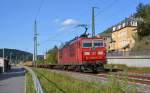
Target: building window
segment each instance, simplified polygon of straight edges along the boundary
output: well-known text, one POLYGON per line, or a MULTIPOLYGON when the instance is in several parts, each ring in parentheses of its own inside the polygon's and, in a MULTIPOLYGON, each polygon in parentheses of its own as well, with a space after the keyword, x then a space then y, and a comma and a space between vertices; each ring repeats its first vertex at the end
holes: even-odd
POLYGON ((117 29, 119 29, 117 30, 121 29, 121 25, 118 25, 117 29))
POLYGON ((122 27, 125 27, 126 24, 124 23, 123 22, 122 27))
POLYGON ((125 31, 119 33, 119 37, 125 37, 127 32, 125 31))
POLYGON ((132 21, 130 22, 131 26, 137 26, 137 21, 132 21))

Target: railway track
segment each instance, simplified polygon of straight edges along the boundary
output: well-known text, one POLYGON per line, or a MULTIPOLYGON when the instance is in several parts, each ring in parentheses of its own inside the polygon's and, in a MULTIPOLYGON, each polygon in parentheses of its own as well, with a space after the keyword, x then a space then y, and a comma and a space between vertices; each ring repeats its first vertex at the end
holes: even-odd
MULTIPOLYGON (((125 78, 130 82, 128 83, 135 84, 136 84, 136 86, 138 90, 138 91, 146 93, 150 93, 150 73, 142 74, 134 73, 130 73, 129 71, 128 75, 124 75, 121 73, 116 72, 118 73, 113 73, 111 74, 116 75, 114 76, 120 80, 120 81, 125 79, 125 78)), ((104 73, 100 74, 98 74, 98 77, 102 77, 106 79, 110 76, 110 74, 104 73)))
MULTIPOLYGON (((122 73, 124 72, 119 69, 110 69, 112 70, 106 69, 106 71, 98 73, 97 74, 93 73, 83 72, 85 73, 81 72, 70 71, 68 72, 72 72, 82 74, 94 76, 100 77, 106 79, 112 75, 113 75, 120 80, 124 80, 125 78, 129 80, 131 82, 138 83, 136 84, 150 85, 150 73, 138 73, 140 74, 136 73, 129 72, 127 73, 122 73)), ((68 70, 64 70, 62 71, 66 71, 68 70)), ((59 70, 58 68, 57 70, 59 70)))
POLYGON ((112 73, 111 75, 106 73, 107 74, 102 73, 104 74, 98 74, 95 76, 104 77, 102 78, 107 78, 112 75, 113 75, 117 78, 121 80, 124 80, 125 78, 129 80, 131 82, 140 83, 138 84, 143 84, 150 85, 150 74, 143 74, 145 75, 138 74, 140 75, 136 74, 133 74, 125 75, 118 73, 112 73))
MULTIPOLYGON (((96 78, 103 81, 107 82, 108 78, 112 75, 117 78, 118 78, 118 80, 122 82, 124 80, 128 80, 129 82, 129 88, 130 86, 130 85, 134 84, 138 90, 139 92, 144 93, 142 92, 146 93, 150 93, 150 73, 138 73, 140 74, 136 73, 129 72, 127 73, 123 73, 123 71, 117 70, 119 71, 113 70, 116 72, 111 72, 107 70, 106 72, 102 72, 95 74, 96 73, 92 73, 84 72, 86 73, 80 72, 70 71, 64 70, 54 69, 50 69, 52 70, 56 70, 54 71, 58 72, 56 71, 66 73, 72 76, 72 77, 81 78, 84 80, 89 78, 93 78, 91 80, 95 78, 96 78), (72 74, 74 75, 71 75, 72 74)), ((47 69, 49 69, 48 67, 47 69)))
POLYGON ((118 78, 119 81, 121 82, 126 79, 123 77, 128 77, 126 78, 129 82, 128 81, 129 87, 133 85, 135 85, 136 89, 141 93, 150 93, 150 79, 149 74, 141 74, 137 75, 139 74, 130 73, 130 74, 126 76, 119 74, 122 72, 111 72, 111 75, 110 73, 102 72, 97 74, 89 73, 74 72, 70 71, 54 70, 59 73, 59 72, 66 73, 71 76, 75 78, 89 81, 94 79, 99 80, 105 83, 106 81, 107 83, 108 78, 112 75, 113 75, 118 78))

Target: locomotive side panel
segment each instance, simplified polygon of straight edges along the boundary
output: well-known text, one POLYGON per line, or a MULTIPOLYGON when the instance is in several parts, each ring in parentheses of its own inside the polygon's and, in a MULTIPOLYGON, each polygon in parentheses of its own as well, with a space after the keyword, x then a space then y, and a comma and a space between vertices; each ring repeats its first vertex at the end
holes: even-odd
POLYGON ((67 55, 68 61, 67 59, 65 63, 67 64, 71 64, 75 63, 76 59, 76 47, 75 43, 70 44, 67 48, 68 57, 67 55))
POLYGON ((78 64, 81 60, 79 55, 82 55, 78 53, 80 53, 79 44, 78 46, 78 41, 76 41, 72 43, 67 46, 60 49, 59 50, 59 54, 58 52, 59 55, 58 60, 59 58, 59 62, 57 63, 62 64, 78 64))

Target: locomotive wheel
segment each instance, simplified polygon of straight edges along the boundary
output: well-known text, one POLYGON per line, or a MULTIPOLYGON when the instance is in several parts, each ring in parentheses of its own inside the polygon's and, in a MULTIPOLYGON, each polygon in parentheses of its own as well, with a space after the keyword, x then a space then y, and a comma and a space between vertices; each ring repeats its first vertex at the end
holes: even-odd
POLYGON ((75 72, 81 72, 80 66, 78 64, 75 68, 75 72))
POLYGON ((85 72, 85 69, 83 65, 81 65, 80 68, 80 72, 85 72))
POLYGON ((64 65, 63 70, 68 70, 68 66, 64 65))
POLYGON ((105 71, 104 67, 105 66, 101 63, 98 64, 93 67, 93 73, 104 72, 105 71))
POLYGON ((93 73, 97 74, 99 72, 97 70, 93 70, 93 73))

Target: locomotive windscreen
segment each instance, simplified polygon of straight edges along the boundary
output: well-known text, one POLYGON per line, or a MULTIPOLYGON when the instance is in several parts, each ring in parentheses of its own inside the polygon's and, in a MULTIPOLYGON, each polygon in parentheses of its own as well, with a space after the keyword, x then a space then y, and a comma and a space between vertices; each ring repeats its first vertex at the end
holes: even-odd
POLYGON ((103 41, 101 40, 94 40, 93 43, 94 48, 95 47, 99 47, 103 46, 103 41))
POLYGON ((104 45, 104 44, 103 40, 83 40, 82 46, 85 47, 103 47, 104 45))
POLYGON ((92 47, 92 41, 90 40, 84 40, 83 43, 83 47, 92 47))

